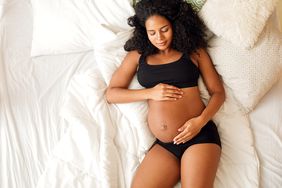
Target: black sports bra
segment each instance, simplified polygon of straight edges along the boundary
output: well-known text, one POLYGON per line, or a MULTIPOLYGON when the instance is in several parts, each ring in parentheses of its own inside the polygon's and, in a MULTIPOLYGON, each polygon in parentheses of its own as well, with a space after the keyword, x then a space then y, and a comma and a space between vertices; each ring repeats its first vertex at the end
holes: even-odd
POLYGON ((147 63, 145 56, 141 55, 139 61, 139 66, 137 72, 137 79, 142 86, 146 88, 150 88, 160 83, 163 83, 175 86, 181 88, 197 86, 198 84, 199 72, 198 68, 186 54, 183 54, 180 59, 177 60, 170 63, 155 65, 151 65, 147 63))

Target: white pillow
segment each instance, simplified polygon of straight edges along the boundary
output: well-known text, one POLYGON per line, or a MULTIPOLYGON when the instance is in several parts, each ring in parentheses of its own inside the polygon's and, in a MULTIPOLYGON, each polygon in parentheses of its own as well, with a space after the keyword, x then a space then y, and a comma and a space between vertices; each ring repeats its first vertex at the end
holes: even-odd
POLYGON ((7 3, 8 2, 2 1, 4 2, 0 2, 0 20, 4 14, 4 10, 7 3))
MULTIPOLYGON (((126 54, 126 51, 124 51, 123 46, 130 36, 133 30, 120 32, 116 34, 112 32, 112 35, 110 35, 111 31, 108 30, 107 42, 102 43, 94 49, 95 59, 99 69, 107 85, 108 85, 115 70, 119 67, 123 60, 126 54)), ((139 102, 120 104, 115 104, 119 109, 130 121, 135 122, 135 126, 141 126, 146 123, 147 109, 147 103, 143 101, 139 102)), ((138 81, 136 75, 130 84, 129 88, 134 89, 138 89, 142 88, 138 81)), ((106 27, 104 30, 106 31, 106 27)))
POLYGON ((32 0, 33 18, 33 31, 31 56, 47 55, 56 54, 78 52, 92 49, 96 39, 96 32, 97 25, 103 25, 110 28, 115 32, 117 32, 130 29, 130 28, 127 24, 127 18, 134 13, 130 0, 69 0, 65 1, 59 0, 32 0))
POLYGON ((200 15, 209 29, 218 36, 222 37, 230 42, 231 42, 241 48, 252 48, 257 40, 264 27, 267 20, 273 11, 278 0, 227 0, 207 0, 200 12, 200 15))
POLYGON ((217 37, 210 40, 210 44, 209 53, 218 72, 221 75, 224 82, 230 89, 244 112, 248 112, 254 108, 259 101, 278 79, 281 72, 282 62, 281 53, 282 55, 282 36, 276 28, 272 24, 269 20, 269 24, 266 26, 257 43, 251 50, 241 49, 229 42, 221 38, 217 37))

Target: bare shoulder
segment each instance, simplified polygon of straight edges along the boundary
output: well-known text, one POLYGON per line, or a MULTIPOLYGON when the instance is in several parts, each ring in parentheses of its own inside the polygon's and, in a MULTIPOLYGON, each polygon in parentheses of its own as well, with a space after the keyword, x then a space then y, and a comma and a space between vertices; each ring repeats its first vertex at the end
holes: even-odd
POLYGON ((136 72, 140 55, 137 51, 131 51, 127 53, 122 63, 117 69, 114 73, 110 82, 109 87, 114 87, 127 88, 129 85, 133 77, 136 72))
POLYGON ((204 59, 208 57, 209 59, 208 51, 207 53, 206 49, 200 48, 201 49, 197 49, 191 56, 191 58, 192 58, 196 61, 198 62, 199 61, 202 59, 204 59))
POLYGON ((198 49, 190 56, 192 61, 198 66, 201 66, 201 64, 212 64, 212 62, 210 57, 206 49, 201 48, 199 49, 198 49))
POLYGON ((128 52, 124 59, 124 63, 129 62, 133 63, 132 62, 136 64, 137 65, 139 61, 139 59, 141 55, 142 54, 138 53, 138 51, 134 50, 136 51, 132 51, 128 52))

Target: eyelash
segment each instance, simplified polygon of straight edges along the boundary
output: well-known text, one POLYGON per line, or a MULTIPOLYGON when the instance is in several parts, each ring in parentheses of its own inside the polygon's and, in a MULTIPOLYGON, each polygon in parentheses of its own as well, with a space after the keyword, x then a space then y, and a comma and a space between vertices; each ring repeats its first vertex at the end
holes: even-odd
MULTIPOLYGON (((166 32, 170 29, 166 28, 162 30, 161 31, 165 33, 166 32)), ((155 31, 154 33, 148 33, 152 36, 155 35, 155 31)))

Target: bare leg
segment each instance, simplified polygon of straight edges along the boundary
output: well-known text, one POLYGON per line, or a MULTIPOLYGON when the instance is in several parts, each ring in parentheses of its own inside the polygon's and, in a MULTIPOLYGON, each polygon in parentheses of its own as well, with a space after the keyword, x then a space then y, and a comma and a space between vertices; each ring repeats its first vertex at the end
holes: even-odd
POLYGON ((146 155, 138 168, 132 183, 132 188, 173 188, 179 180, 180 176, 180 167, 179 160, 172 154, 161 146, 157 144, 155 144, 146 155))
POLYGON ((220 157, 221 151, 220 147, 215 144, 205 143, 203 144, 197 144, 193 145, 186 150, 182 157, 181 162, 181 182, 182 188, 212 188, 214 181, 219 161, 220 157))

